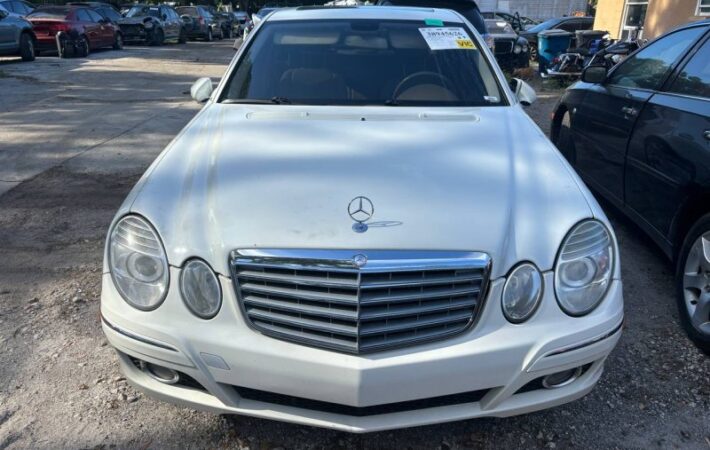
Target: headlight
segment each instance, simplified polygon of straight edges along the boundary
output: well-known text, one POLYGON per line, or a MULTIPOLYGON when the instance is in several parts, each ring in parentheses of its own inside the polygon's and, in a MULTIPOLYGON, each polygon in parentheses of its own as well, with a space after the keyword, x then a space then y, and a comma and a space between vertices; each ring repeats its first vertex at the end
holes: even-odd
POLYGON ((601 223, 595 220, 588 220, 575 225, 563 242, 557 261, 555 271, 555 290, 558 301, 562 309, 568 314, 574 316, 581 316, 589 313, 600 303, 606 293, 611 281, 614 259, 612 238, 606 227, 601 223))
POLYGON ((511 323, 520 323, 525 321, 532 316, 538 306, 542 293, 542 277, 538 269, 532 263, 522 263, 515 268, 510 274, 507 279, 503 289, 502 300, 502 308, 505 316, 511 323))
POLYGON ((524 52, 528 52, 529 50, 529 46, 527 45, 523 45, 522 47, 522 51, 524 52))
POLYGON ((201 260, 197 259, 192 259, 185 264, 182 270, 180 282, 180 287, 183 300, 192 313, 201 318, 206 319, 211 319, 216 315, 221 306, 221 290, 218 278, 208 264, 201 260))
POLYGON ((152 20, 147 20, 143 22, 143 25, 145 29, 151 29, 153 27, 153 23, 152 20))
POLYGON ((110 236, 109 251, 109 265, 113 281, 124 300, 132 306, 142 310, 151 310, 157 308, 163 301, 167 292, 169 281, 169 270, 166 254, 157 233, 147 221, 139 216, 129 215, 121 219, 115 226, 110 236))
POLYGON ((522 49, 523 48, 519 45, 515 45, 513 50, 515 54, 517 54, 521 53, 522 49))

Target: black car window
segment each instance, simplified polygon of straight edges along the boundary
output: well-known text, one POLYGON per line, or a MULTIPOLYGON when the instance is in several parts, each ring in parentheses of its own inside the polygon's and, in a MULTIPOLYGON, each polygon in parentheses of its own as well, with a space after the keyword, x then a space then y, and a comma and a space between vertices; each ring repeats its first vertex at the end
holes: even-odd
POLYGON ((685 66, 680 74, 672 84, 669 91, 680 94, 703 97, 710 100, 710 40, 707 40, 698 51, 685 66))
POLYGON ((92 10, 86 10, 90 17, 93 22, 98 22, 102 20, 103 19, 101 15, 96 12, 92 10))
POLYGON ((13 2, 9 1, 5 2, 1 2, 4 7, 6 9, 10 12, 16 13, 13 2))
POLYGON ((17 14, 24 15, 29 14, 30 10, 26 5, 21 2, 17 1, 13 2, 12 1, 14 9, 17 14))
POLYGON ((576 20, 570 20, 562 23, 555 28, 563 30, 565 31, 574 32, 579 29, 580 29, 581 22, 576 20))
POLYGON ((98 9, 99 10, 97 11, 105 17, 114 22, 115 22, 122 18, 120 14, 118 13, 112 8, 106 7, 105 7, 98 9))
POLYGON ((678 31, 664 37, 652 43, 619 65, 609 79, 608 84, 617 85, 623 87, 658 90, 675 63, 706 29, 702 27, 695 27, 678 31))
POLYGON ((371 105, 452 107, 457 106, 499 106, 506 103, 490 65, 476 40, 471 37, 468 28, 461 23, 451 23, 441 27, 425 27, 418 21, 343 19, 339 20, 305 20, 289 22, 273 21, 264 23, 230 76, 221 101, 228 103, 275 102, 316 105, 371 105), (437 38, 444 38, 440 47, 437 38))
POLYGON ((80 9, 76 11, 76 16, 78 21, 87 22, 92 22, 92 20, 90 16, 87 11, 88 10, 82 9, 80 9))

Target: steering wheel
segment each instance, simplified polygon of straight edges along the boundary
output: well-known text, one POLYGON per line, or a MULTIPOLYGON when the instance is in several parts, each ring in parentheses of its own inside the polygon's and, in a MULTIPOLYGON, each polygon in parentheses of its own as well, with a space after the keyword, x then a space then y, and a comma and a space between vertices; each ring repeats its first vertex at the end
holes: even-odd
POLYGON ((450 91, 449 86, 453 84, 450 79, 440 73, 428 71, 419 71, 421 72, 416 72, 407 76, 398 83, 393 92, 392 98, 395 100, 407 89, 411 87, 411 85, 415 86, 419 84, 422 84, 427 81, 431 81, 450 91), (417 80, 416 84, 413 80, 417 80), (420 82, 419 79, 423 79, 420 82))

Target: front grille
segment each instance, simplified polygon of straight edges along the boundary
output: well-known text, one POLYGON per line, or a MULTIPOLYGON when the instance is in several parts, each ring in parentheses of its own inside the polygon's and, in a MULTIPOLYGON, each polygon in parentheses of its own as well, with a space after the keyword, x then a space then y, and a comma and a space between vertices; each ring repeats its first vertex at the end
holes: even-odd
POLYGON ((387 414, 462 404, 479 402, 491 389, 486 389, 459 393, 436 397, 362 407, 358 407, 327 402, 257 390, 238 386, 233 386, 235 390, 242 398, 267 403, 317 411, 359 417, 364 417, 383 414, 387 414))
POLYGON ((271 250, 239 250, 232 253, 232 273, 238 297, 246 317, 252 327, 269 336, 349 353, 366 353, 448 337, 466 330, 473 322, 480 307, 487 282, 490 263, 489 257, 482 253, 463 252, 355 251, 271 250), (356 261, 368 260, 359 268, 356 261))
POLYGON ((495 54, 507 54, 512 53, 514 45, 514 41, 495 40, 495 54))
POLYGON ((146 36, 146 30, 142 25, 138 24, 121 24, 120 27, 122 32, 126 38, 138 38, 146 36))

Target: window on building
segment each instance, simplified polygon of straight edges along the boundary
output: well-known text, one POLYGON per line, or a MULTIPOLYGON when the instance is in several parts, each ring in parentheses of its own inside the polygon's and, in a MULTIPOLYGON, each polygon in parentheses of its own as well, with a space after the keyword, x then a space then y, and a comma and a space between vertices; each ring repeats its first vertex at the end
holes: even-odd
POLYGON ((701 16, 710 16, 710 0, 698 0, 698 5, 696 15, 701 16))

